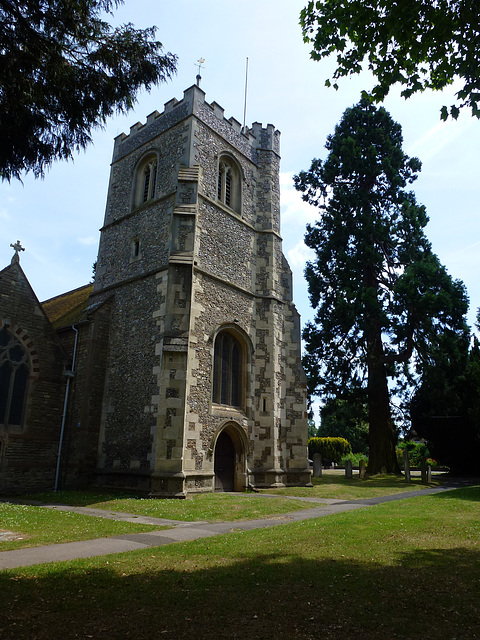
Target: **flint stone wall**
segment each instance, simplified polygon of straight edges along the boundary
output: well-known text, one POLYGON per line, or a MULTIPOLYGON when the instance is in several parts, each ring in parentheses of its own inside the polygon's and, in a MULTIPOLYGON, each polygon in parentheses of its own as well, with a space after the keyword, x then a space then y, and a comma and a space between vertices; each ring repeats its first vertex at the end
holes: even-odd
POLYGON ((106 378, 103 403, 103 423, 100 436, 99 453, 99 467, 103 470, 137 470, 148 473, 151 468, 152 442, 158 407, 158 385, 155 373, 161 361, 155 348, 161 336, 153 313, 161 301, 162 294, 157 291, 157 281, 154 275, 115 289, 112 305, 108 359, 109 365, 106 378))

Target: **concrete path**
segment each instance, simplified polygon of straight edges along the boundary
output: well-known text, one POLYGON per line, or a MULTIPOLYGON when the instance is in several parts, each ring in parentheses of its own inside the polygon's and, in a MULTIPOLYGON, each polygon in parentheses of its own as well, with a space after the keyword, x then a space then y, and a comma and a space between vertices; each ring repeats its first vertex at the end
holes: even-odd
MULTIPOLYGON (((187 522, 149 517, 85 507, 72 507, 65 505, 47 504, 31 501, 7 500, 20 504, 30 504, 52 509, 70 511, 98 517, 162 526, 169 525, 171 529, 134 534, 126 534, 113 537, 14 550, 0 552, 0 570, 51 562, 71 560, 118 553, 209 537, 236 531, 246 531, 327 516, 332 514, 354 510, 386 502, 447 491, 479 482, 477 481, 452 481, 440 487, 434 487, 381 497, 355 500, 343 500, 291 497, 293 499, 319 505, 319 506, 263 519, 255 520, 214 523, 208 522, 187 522)), ((261 494, 266 498, 277 497, 270 494, 261 494)))

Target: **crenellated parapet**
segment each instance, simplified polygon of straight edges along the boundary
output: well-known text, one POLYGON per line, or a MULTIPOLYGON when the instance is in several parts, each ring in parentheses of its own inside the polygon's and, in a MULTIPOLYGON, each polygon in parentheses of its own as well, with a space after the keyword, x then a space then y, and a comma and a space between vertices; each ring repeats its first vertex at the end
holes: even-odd
POLYGON ((205 99, 205 92, 195 84, 188 89, 184 91, 184 97, 180 101, 174 98, 164 104, 164 108, 162 112, 155 111, 148 115, 145 123, 138 122, 131 126, 128 134, 122 133, 115 138, 113 157, 114 162, 126 155, 136 148, 159 135, 192 115, 198 117, 227 140, 242 153, 255 162, 256 150, 263 150, 272 151, 279 155, 280 145, 280 132, 270 123, 264 128, 261 123, 256 122, 252 124, 251 128, 243 127, 240 122, 233 117, 226 118, 222 107, 214 101, 210 105, 205 99))

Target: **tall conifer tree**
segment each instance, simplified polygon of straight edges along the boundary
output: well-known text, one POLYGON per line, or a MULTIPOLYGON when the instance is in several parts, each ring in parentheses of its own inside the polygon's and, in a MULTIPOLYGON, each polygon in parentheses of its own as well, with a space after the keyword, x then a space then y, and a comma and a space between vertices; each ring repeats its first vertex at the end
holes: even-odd
POLYGON ((391 415, 389 380, 420 370, 440 336, 462 334, 466 331, 465 318, 468 302, 463 282, 452 280, 433 252, 424 232, 428 220, 425 209, 405 187, 416 179, 422 163, 416 158, 408 158, 402 149, 402 130, 384 108, 377 108, 366 99, 345 112, 333 135, 328 137, 326 147, 329 153, 325 162, 315 159, 309 170, 295 177, 295 186, 303 195, 304 200, 320 208, 321 214, 315 225, 307 227, 306 244, 315 251, 315 258, 307 264, 306 273, 312 306, 316 311, 314 322, 307 325, 304 331, 306 346, 305 365, 313 392, 324 397, 341 397, 343 393, 366 391, 369 423, 369 473, 399 473, 395 452, 395 431, 391 415))

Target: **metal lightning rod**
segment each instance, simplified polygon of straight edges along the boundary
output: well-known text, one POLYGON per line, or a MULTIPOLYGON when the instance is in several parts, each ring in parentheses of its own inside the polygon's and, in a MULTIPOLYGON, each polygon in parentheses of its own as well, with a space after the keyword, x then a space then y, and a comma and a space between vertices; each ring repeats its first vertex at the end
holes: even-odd
POLYGON ((244 112, 243 129, 245 133, 246 127, 246 117, 247 99, 247 95, 248 75, 248 65, 249 59, 247 56, 246 60, 246 64, 245 83, 245 91, 244 108, 244 112))

